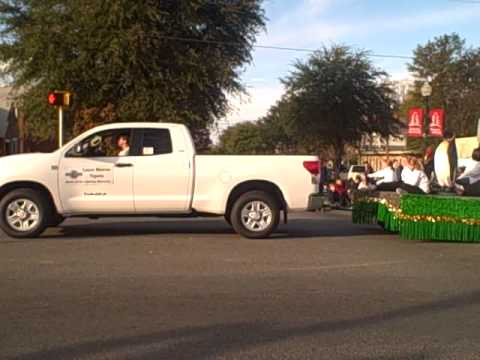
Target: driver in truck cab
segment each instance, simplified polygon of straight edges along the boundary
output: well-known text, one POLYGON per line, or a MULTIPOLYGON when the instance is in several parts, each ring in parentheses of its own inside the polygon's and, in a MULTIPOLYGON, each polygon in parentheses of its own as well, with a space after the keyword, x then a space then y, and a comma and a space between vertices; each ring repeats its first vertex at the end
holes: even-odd
POLYGON ((117 145, 119 149, 118 156, 128 156, 129 154, 130 147, 129 146, 129 139, 127 135, 119 135, 117 139, 117 145))

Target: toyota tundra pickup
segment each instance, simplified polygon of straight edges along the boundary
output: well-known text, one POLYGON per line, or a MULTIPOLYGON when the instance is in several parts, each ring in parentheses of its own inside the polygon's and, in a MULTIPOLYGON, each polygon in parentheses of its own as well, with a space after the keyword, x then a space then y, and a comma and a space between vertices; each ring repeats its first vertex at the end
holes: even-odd
POLYGON ((158 123, 120 123, 101 126, 88 131, 74 139, 53 153, 43 153, 12 155, 0 159, 0 227, 9 236, 21 238, 39 236, 46 228, 57 226, 67 217, 154 216, 184 217, 189 216, 210 215, 223 216, 236 232, 248 238, 267 238, 277 227, 283 213, 286 222, 288 211, 307 210, 311 201, 311 195, 318 192, 318 182, 319 162, 317 156, 244 156, 196 155, 191 135, 186 127, 180 124, 158 123))

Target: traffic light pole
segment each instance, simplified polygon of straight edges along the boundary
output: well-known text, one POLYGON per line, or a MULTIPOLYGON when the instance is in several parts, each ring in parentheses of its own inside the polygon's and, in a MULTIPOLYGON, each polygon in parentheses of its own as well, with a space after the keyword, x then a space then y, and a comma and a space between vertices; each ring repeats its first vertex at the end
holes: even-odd
POLYGON ((58 109, 58 115, 59 125, 58 129, 59 135, 58 133, 59 148, 63 146, 63 106, 59 106, 58 109))
POLYGON ((58 140, 59 148, 63 146, 63 139, 64 135, 63 126, 63 111, 64 107, 69 108, 71 101, 71 96, 72 94, 68 91, 51 91, 48 95, 48 103, 58 109, 58 140))

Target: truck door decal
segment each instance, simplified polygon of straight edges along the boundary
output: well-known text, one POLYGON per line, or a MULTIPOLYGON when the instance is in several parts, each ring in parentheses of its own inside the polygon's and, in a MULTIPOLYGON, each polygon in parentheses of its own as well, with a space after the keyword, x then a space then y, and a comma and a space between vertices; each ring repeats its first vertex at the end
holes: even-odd
POLYGON ((114 184, 114 172, 113 167, 88 167, 80 169, 66 169, 65 174, 65 183, 68 184, 99 185, 107 185, 114 184))

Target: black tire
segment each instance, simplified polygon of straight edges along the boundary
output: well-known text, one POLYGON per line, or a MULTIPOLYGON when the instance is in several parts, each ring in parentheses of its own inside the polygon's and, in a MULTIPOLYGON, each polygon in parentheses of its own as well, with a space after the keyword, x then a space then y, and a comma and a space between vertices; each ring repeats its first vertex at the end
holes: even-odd
POLYGON ((49 223, 50 219, 50 215, 52 212, 52 206, 48 198, 41 192, 28 188, 20 188, 12 191, 6 194, 0 201, 0 227, 5 233, 11 237, 18 238, 33 238, 38 236, 45 230, 49 223), (21 199, 25 199, 34 203, 38 210, 38 220, 35 226, 28 230, 22 231, 16 229, 7 222, 7 213, 9 204, 16 200, 20 200, 21 199))
POLYGON ((224 218, 228 225, 229 224, 231 227, 232 225, 232 221, 231 223, 230 215, 225 215, 224 218))
POLYGON ((271 194, 261 191, 250 191, 240 196, 235 202, 232 208, 231 215, 231 223, 235 231, 239 234, 247 238, 259 239, 268 237, 275 231, 278 226, 280 218, 280 207, 278 202, 271 194), (265 228, 253 231, 252 229, 247 228, 242 219, 242 211, 250 202, 258 201, 264 203, 271 211, 271 221, 265 228))

